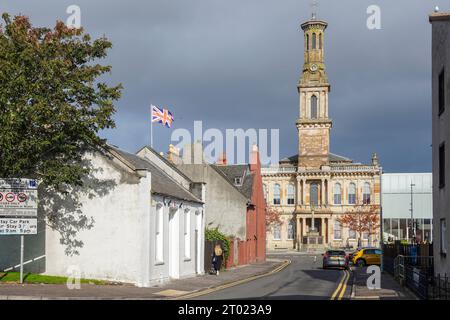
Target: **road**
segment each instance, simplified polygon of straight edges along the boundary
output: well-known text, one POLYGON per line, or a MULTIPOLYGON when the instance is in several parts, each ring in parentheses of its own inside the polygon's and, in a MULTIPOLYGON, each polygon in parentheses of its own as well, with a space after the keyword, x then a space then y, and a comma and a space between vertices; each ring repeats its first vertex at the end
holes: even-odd
POLYGON ((201 296, 195 298, 198 300, 212 300, 251 299, 262 300, 266 299, 299 300, 312 300, 349 299, 351 292, 351 287, 352 279, 351 272, 333 269, 322 270, 322 259, 321 255, 317 255, 315 260, 314 256, 300 255, 279 255, 269 256, 267 258, 290 259, 292 262, 289 266, 276 274, 261 278, 242 284, 201 296))

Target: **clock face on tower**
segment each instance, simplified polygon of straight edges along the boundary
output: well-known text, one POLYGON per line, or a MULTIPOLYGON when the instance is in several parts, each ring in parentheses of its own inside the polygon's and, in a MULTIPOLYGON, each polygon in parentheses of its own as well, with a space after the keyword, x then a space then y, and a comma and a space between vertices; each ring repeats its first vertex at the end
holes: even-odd
POLYGON ((318 66, 316 64, 312 64, 310 67, 310 69, 313 73, 314 72, 318 70, 318 66))

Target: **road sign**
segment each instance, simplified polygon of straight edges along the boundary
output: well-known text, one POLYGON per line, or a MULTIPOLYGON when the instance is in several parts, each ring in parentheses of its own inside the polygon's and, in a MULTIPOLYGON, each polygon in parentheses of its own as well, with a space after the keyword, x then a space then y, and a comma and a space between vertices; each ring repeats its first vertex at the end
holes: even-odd
POLYGON ((0 218, 0 235, 30 235, 37 234, 37 219, 33 218, 29 219, 13 218, 0 218))
POLYGON ((36 180, 30 179, 0 179, 0 217, 37 217, 38 200, 37 189, 38 184, 36 180))
POLYGON ((38 196, 37 192, 38 184, 37 180, 16 178, 10 179, 0 179, 0 235, 20 235, 21 242, 20 249, 20 283, 23 283, 24 235, 33 235, 37 234, 37 222, 38 196))

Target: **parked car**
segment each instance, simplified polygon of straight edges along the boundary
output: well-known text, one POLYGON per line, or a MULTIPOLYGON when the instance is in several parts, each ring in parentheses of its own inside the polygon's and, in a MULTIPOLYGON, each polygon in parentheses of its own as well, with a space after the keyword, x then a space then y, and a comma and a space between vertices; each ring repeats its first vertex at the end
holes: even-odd
POLYGON ((357 249, 352 251, 349 253, 348 254, 349 262, 353 263, 353 258, 361 249, 362 248, 357 248, 357 249))
POLYGON ((344 250, 327 250, 323 255, 323 269, 332 268, 334 267, 339 268, 347 269, 349 266, 349 261, 348 256, 345 252, 344 250))
POLYGON ((352 260, 353 264, 358 266, 361 267, 368 265, 381 265, 381 258, 382 252, 380 249, 374 248, 364 248, 360 250, 353 256, 352 260))

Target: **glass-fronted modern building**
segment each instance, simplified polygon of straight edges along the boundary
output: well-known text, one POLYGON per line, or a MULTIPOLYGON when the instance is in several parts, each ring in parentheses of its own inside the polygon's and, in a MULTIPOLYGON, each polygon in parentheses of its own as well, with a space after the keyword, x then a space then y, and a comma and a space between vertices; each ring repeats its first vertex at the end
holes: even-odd
POLYGON ((384 241, 391 242, 397 240, 402 240, 413 241, 414 237, 417 243, 431 242, 433 230, 432 223, 433 214, 432 207, 432 173, 387 173, 382 175, 381 200, 383 220, 383 231, 384 241))

